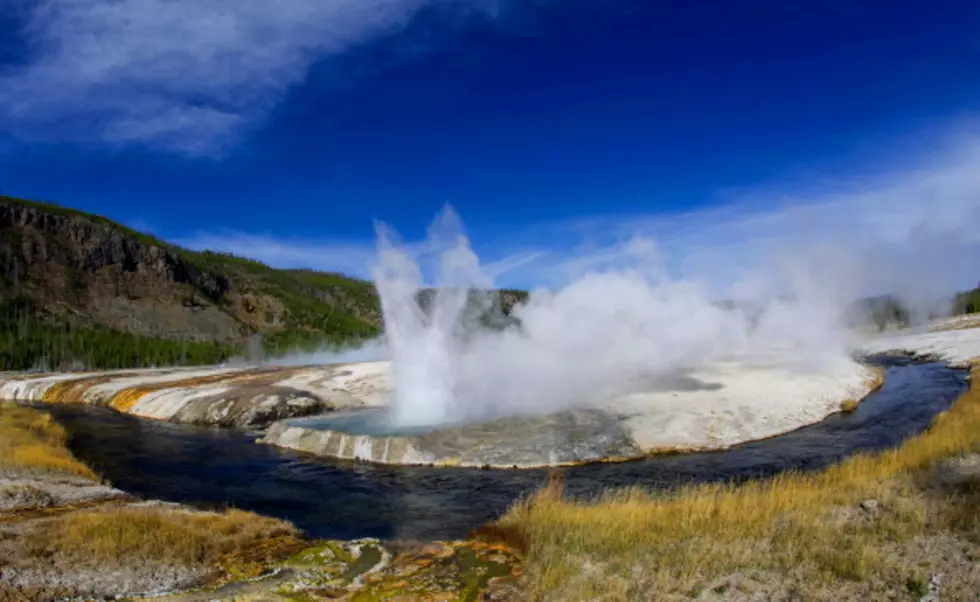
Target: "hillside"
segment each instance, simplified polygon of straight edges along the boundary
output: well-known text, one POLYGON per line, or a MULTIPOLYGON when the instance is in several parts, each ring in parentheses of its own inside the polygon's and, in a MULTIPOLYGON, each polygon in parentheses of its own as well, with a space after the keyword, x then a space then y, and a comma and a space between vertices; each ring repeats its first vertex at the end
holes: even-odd
MULTIPOLYGON (((379 334, 382 321, 380 303, 372 283, 338 274, 305 270, 275 269, 259 262, 227 254, 184 249, 99 216, 52 204, 0 196, 0 370, 77 367, 106 368, 212 363, 243 354, 256 355, 259 351, 253 341, 261 340, 264 355, 361 340, 379 334)), ((497 293, 494 313, 507 313, 527 296, 523 291, 507 290, 497 293)), ((424 307, 427 295, 421 294, 420 302, 424 307)))
POLYGON ((0 196, 0 369, 22 369, 41 364, 54 366, 72 362, 90 367, 123 367, 169 363, 207 363, 242 353, 248 338, 260 333, 266 352, 340 342, 377 335, 381 322, 380 306, 371 283, 336 274, 302 270, 276 270, 258 262, 224 254, 187 250, 125 227, 103 217, 45 203, 0 196))

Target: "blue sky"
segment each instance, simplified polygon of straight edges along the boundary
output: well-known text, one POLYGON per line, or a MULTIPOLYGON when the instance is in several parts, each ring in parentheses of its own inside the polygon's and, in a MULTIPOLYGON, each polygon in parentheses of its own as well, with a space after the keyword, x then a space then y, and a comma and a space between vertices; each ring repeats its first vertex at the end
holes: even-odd
POLYGON ((6 0, 0 8, 0 193, 53 201, 99 213, 190 246, 232 251, 283 266, 306 266, 365 275, 372 252, 373 220, 381 219, 415 240, 442 205, 452 203, 466 224, 475 246, 503 286, 549 284, 633 253, 641 236, 680 269, 722 273, 802 231, 877 237, 892 242, 924 228, 932 238, 975 244, 965 224, 980 208, 980 2, 828 1, 801 3, 770 1, 664 3, 639 0, 190 0, 6 0))

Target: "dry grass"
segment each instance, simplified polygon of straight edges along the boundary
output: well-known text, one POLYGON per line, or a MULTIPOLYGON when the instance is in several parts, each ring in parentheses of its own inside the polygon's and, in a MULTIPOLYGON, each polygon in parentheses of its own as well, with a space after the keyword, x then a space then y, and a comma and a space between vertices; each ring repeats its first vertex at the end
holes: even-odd
POLYGON ((824 584, 842 580, 906 581, 909 577, 900 563, 890 562, 883 550, 925 533, 955 532, 980 542, 979 485, 964 491, 938 493, 922 486, 922 476, 934 461, 980 450, 980 368, 974 368, 970 389, 949 411, 937 416, 928 431, 905 442, 900 448, 875 455, 858 455, 820 473, 785 474, 769 480, 739 486, 702 485, 663 495, 636 488, 610 492, 591 502, 564 500, 560 483, 554 482, 530 499, 513 507, 494 527, 497 533, 526 546, 527 574, 539 599, 634 599, 655 593, 695 594, 713 579, 741 571, 767 571, 824 584), (856 506, 869 497, 878 500, 884 510, 873 518, 856 506))
POLYGON ((43 522, 28 534, 23 545, 26 554, 39 559, 56 559, 60 563, 73 566, 94 566, 107 569, 124 564, 145 564, 191 567, 219 567, 236 576, 252 576, 271 560, 284 558, 302 544, 299 532, 289 523, 234 509, 221 512, 202 512, 163 506, 124 506, 68 513, 43 522))
MULTIPOLYGON (((219 512, 201 512, 174 506, 104 503, 100 499, 98 508, 85 509, 78 506, 34 509, 27 515, 13 515, 12 519, 30 526, 21 533, 6 541, 0 536, 0 555, 18 559, 25 571, 38 566, 83 568, 103 575, 121 568, 145 567, 146 572, 161 566, 179 567, 201 573, 240 578, 257 576, 273 562, 286 558, 304 545, 302 537, 295 527, 285 522, 234 509, 219 512)), ((29 475, 70 475, 98 481, 98 476, 73 457, 65 445, 66 433, 48 414, 13 404, 0 404, 0 474, 29 475)), ((32 493, 8 488, 9 495, 32 493)))
POLYGON ((97 482, 98 476, 86 466, 74 458, 66 446, 66 432, 49 414, 9 403, 0 403, 0 474, 10 472, 36 474, 61 474, 78 476, 97 482))

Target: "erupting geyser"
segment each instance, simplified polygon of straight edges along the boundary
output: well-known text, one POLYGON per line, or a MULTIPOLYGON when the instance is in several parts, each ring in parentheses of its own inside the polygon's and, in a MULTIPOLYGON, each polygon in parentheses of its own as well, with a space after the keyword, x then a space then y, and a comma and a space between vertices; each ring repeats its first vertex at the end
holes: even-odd
POLYGON ((406 251, 392 242, 393 234, 383 225, 378 225, 378 263, 373 272, 384 315, 385 335, 394 370, 395 392, 390 419, 399 425, 412 426, 443 424, 452 421, 456 392, 456 381, 459 371, 458 361, 463 352, 459 329, 472 291, 490 289, 493 283, 481 273, 478 259, 461 230, 455 214, 447 208, 431 227, 429 241, 439 247, 450 245, 441 254, 438 285, 433 291, 425 310, 420 306, 420 295, 423 290, 423 276, 419 266, 406 251))

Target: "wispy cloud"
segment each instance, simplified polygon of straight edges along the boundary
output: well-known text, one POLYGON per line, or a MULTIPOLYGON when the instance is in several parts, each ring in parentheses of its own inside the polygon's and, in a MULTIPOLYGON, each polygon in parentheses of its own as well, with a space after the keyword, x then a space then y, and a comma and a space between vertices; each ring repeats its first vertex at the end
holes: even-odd
MULTIPOLYGON (((980 276, 980 137, 891 172, 839 182, 830 179, 801 188, 768 188, 745 192, 723 204, 688 212, 587 216, 513 228, 508 237, 486 244, 475 231, 473 243, 488 274, 501 286, 558 288, 591 272, 636 268, 677 279, 690 280, 721 295, 751 293, 760 281, 770 287, 779 281, 771 275, 790 266, 794 278, 805 272, 815 287, 847 285, 841 294, 894 292, 909 298, 953 291, 975 283, 980 276), (548 241, 538 245, 527 245, 522 241, 548 241)), ((342 241, 304 240, 236 233, 208 233, 180 241, 195 248, 209 248, 254 257, 275 266, 317 268, 367 277, 376 256, 373 241, 342 241)), ((439 250, 429 241, 403 241, 412 257, 430 257, 439 250)))
POLYGON ((525 250, 523 251, 517 251, 496 259, 484 264, 483 268, 491 278, 498 279, 534 263, 547 256, 552 251, 544 250, 525 250))
MULTIPOLYGON (((217 251, 254 259, 275 267, 284 268, 304 268, 343 273, 354 277, 369 278, 377 256, 375 241, 329 241, 279 237, 266 234, 226 231, 222 232, 201 232, 174 240, 177 244, 191 249, 217 251)), ((495 256, 482 265, 487 275, 495 279, 520 269, 546 255, 547 251, 533 250, 529 251, 517 251, 510 254, 495 256)), ((410 256, 417 260, 431 255, 438 250, 425 243, 408 243, 403 245, 410 256)))
POLYGON ((960 141, 954 148, 878 175, 812 183, 804 189, 769 187, 743 193, 721 205, 684 213, 594 216, 534 225, 515 235, 524 240, 546 240, 564 252, 551 253, 510 273, 509 277, 528 283, 559 285, 591 271, 657 263, 676 277, 691 278, 723 290, 736 284, 748 271, 773 269, 800 249, 833 251, 836 263, 861 263, 862 277, 869 286, 888 290, 903 286, 925 286, 926 281, 944 288, 967 285, 980 273, 980 255, 971 253, 980 243, 980 140, 960 141), (650 262, 650 251, 655 251, 659 261, 650 262))
POLYGON ((372 242, 335 242, 276 237, 270 235, 235 232, 202 232, 174 241, 182 246, 197 250, 208 250, 227 253, 258 260, 269 265, 282 268, 305 268, 342 273, 358 277, 368 277, 376 252, 372 242))
POLYGON ((272 106, 293 86, 303 81, 311 64, 323 57, 340 54, 371 38, 403 27, 422 6, 440 3, 487 8, 495 4, 489 0, 281 0, 35 0, 27 7, 24 34, 32 50, 30 62, 0 75, 0 129, 25 138, 148 144, 192 155, 215 155, 264 117, 272 106))

